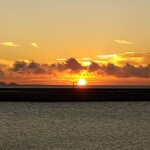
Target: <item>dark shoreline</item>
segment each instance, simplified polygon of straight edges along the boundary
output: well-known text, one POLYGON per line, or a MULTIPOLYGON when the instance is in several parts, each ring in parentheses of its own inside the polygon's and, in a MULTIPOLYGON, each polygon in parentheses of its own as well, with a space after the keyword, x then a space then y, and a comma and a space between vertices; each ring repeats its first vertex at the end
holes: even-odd
POLYGON ((14 102, 83 102, 106 101, 142 101, 149 101, 150 97, 150 88, 140 88, 136 87, 128 88, 108 88, 110 87, 104 88, 55 88, 21 88, 18 87, 14 88, 0 88, 0 101, 6 102, 5 101, 9 102, 13 101, 14 102))

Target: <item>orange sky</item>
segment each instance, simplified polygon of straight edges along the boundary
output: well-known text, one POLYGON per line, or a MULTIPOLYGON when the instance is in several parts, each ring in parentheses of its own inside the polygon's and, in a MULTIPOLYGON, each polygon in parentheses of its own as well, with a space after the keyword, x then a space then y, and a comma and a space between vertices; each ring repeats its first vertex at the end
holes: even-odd
POLYGON ((0 60, 1 65, 0 66, 0 79, 8 83, 15 82, 21 84, 47 84, 51 85, 65 84, 72 85, 73 81, 76 85, 80 78, 84 78, 87 82, 88 85, 145 85, 150 85, 150 68, 149 61, 150 53, 140 53, 130 52, 122 54, 104 55, 98 55, 96 59, 94 60, 87 58, 78 59, 74 58, 64 59, 57 59, 55 63, 40 63, 33 60, 22 60, 12 61, 0 60))
POLYGON ((36 83, 47 84, 71 84, 75 79, 75 83, 82 76, 88 80, 88 84, 108 84, 146 84, 150 85, 150 71, 149 67, 150 61, 150 9, 149 10, 150 0, 91 0, 77 0, 73 1, 69 0, 32 0, 28 1, 22 0, 1 0, 0 11, 0 16, 1 20, 0 27, 0 81, 10 82, 38 84, 36 83), (72 68, 74 64, 66 63, 70 58, 75 58, 81 67, 76 70, 72 68), (94 61, 99 67, 90 73, 89 69, 93 64, 94 61), (111 69, 116 69, 116 72, 111 72, 111 69))

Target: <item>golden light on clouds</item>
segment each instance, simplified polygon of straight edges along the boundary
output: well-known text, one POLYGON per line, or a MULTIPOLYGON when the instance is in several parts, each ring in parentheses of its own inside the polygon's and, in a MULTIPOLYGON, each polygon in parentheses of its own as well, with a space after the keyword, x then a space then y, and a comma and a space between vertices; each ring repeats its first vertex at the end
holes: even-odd
POLYGON ((111 54, 107 55, 97 55, 97 58, 100 59, 105 59, 103 60, 107 59, 105 60, 110 59, 116 59, 117 58, 117 54, 111 54))
POLYGON ((11 47, 16 47, 20 45, 13 43, 15 42, 4 42, 2 43, 1 44, 1 45, 11 47))
POLYGON ((4 59, 0 59, 0 78, 6 81, 11 80, 12 82, 23 83, 32 82, 30 83, 57 84, 65 84, 72 85, 73 82, 77 84, 79 79, 83 79, 87 80, 89 85, 94 84, 106 85, 116 84, 114 83, 121 84, 126 84, 124 83, 130 84, 129 80, 133 84, 146 84, 150 83, 150 53, 146 53, 126 52, 127 53, 118 54, 102 55, 98 55, 97 60, 84 61, 80 59, 72 58, 67 59, 65 58, 60 58, 56 59, 55 63, 47 64, 49 63, 41 63, 31 59, 19 59, 15 61, 8 61, 4 59), (143 78, 143 82, 141 82, 143 78))
POLYGON ((86 61, 88 61, 92 59, 90 58, 81 58, 81 60, 86 61))
POLYGON ((68 59, 64 58, 58 58, 55 60, 60 61, 64 61, 68 59))
POLYGON ((126 44, 129 45, 127 44, 131 45, 136 43, 130 41, 118 39, 115 39, 114 42, 120 44, 126 44))
POLYGON ((83 67, 84 66, 88 66, 91 65, 91 62, 87 61, 86 61, 82 62, 83 67))
POLYGON ((35 43, 31 43, 32 46, 36 48, 40 47, 35 43))
POLYGON ((130 51, 132 52, 128 52, 116 54, 101 55, 97 55, 96 58, 97 59, 92 60, 95 62, 101 64, 105 64, 112 63, 118 65, 126 65, 124 64, 128 63, 132 64, 136 66, 141 65, 141 64, 146 65, 150 63, 150 53, 138 52, 134 52, 130 51))
POLYGON ((11 66, 13 65, 14 61, 2 59, 0 59, 0 65, 4 65, 11 66))

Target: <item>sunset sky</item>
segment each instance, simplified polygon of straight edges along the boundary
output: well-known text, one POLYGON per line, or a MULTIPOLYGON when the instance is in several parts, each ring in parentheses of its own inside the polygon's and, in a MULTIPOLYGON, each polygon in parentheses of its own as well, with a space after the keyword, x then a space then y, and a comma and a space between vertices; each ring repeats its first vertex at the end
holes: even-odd
POLYGON ((150 8, 149 10, 150 0, 0 0, 0 80, 7 83, 14 82, 22 84, 72 84, 73 81, 77 82, 80 77, 86 78, 87 83, 104 85, 129 84, 135 85, 142 84, 150 85, 150 8))

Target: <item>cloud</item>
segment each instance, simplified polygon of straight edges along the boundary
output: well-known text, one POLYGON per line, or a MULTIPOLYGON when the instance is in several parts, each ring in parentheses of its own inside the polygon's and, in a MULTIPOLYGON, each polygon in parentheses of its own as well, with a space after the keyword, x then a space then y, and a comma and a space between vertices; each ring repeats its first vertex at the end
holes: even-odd
POLYGON ((41 74, 46 73, 45 67, 44 67, 40 64, 37 63, 33 61, 27 65, 27 69, 30 70, 28 71, 36 74, 41 74))
POLYGON ((39 46, 35 43, 31 43, 32 46, 38 48, 39 46))
POLYGON ((92 58, 82 58, 80 59, 84 61, 88 61, 92 58))
POLYGON ((83 66, 87 66, 91 65, 91 61, 83 61, 82 64, 83 66))
POLYGON ((90 73, 96 73, 97 75, 108 76, 114 76, 118 78, 133 78, 131 77, 140 78, 150 78, 150 64, 149 64, 145 66, 137 66, 137 67, 128 63, 122 66, 118 66, 112 63, 108 63, 107 65, 103 64, 104 65, 97 64, 99 63, 91 62, 92 63, 88 67, 82 66, 80 62, 79 62, 74 58, 70 58, 65 61, 65 62, 53 64, 47 65, 49 64, 41 64, 34 62, 36 61, 31 60, 28 63, 24 61, 15 61, 13 66, 12 68, 13 72, 16 72, 20 74, 43 74, 52 74, 55 72, 57 72, 59 74, 64 73, 62 72, 69 71, 66 73, 70 74, 74 73, 75 74, 80 72, 81 71, 85 70, 89 72, 90 73))
POLYGON ((64 58, 58 58, 55 60, 60 61, 66 61, 68 59, 64 58))
POLYGON ((114 42, 120 44, 126 44, 131 45, 136 43, 128 41, 126 41, 128 40, 115 39, 114 42))
POLYGON ((132 65, 127 63, 126 65, 122 66, 118 66, 111 63, 110 63, 106 65, 99 66, 99 69, 95 71, 98 73, 104 76, 104 75, 109 76, 114 76, 118 78, 150 78, 150 64, 146 66, 140 66, 136 67, 132 65))
POLYGON ((12 71, 13 70, 15 72, 24 73, 26 69, 26 65, 28 65, 23 61, 15 61, 13 65, 12 71))
POLYGON ((0 76, 3 77, 14 77, 15 75, 19 75, 21 79, 21 77, 28 77, 33 76, 35 77, 39 75, 39 76, 46 75, 50 76, 51 75, 58 76, 58 77, 66 74, 67 75, 77 74, 81 73, 85 71, 89 74, 97 76, 95 77, 100 77, 104 76, 108 77, 109 76, 113 76, 117 78, 150 78, 150 64, 144 65, 140 65, 136 66, 127 62, 125 65, 117 65, 113 63, 103 64, 101 64, 91 61, 91 64, 88 66, 83 66, 81 61, 80 63, 76 58, 70 58, 65 61, 60 63, 46 64, 42 64, 38 63, 33 60, 22 60, 14 61, 13 65, 11 66, 0 64, 0 76))
POLYGON ((121 71, 121 67, 115 65, 111 63, 109 63, 109 64, 101 66, 100 67, 101 73, 105 74, 103 75, 108 75, 119 76, 121 71))
POLYGON ((139 53, 135 52, 125 52, 127 53, 119 54, 118 55, 118 64, 122 65, 126 65, 124 64, 129 63, 136 66, 141 65, 141 64, 144 65, 150 64, 150 53, 138 52, 139 53))
POLYGON ((91 72, 97 71, 100 67, 98 63, 92 62, 91 65, 89 65, 88 71, 91 72))
POLYGON ((40 64, 32 60, 28 60, 28 61, 25 60, 15 61, 11 69, 14 72, 21 74, 41 74, 45 73, 48 74, 54 72, 62 72, 67 70, 71 73, 75 73, 79 72, 79 71, 84 69, 84 67, 74 58, 70 58, 65 61, 66 62, 59 63, 49 64, 51 65, 47 64, 40 64))
POLYGON ((0 69, 0 77, 3 77, 4 75, 4 71, 0 69))
POLYGON ((150 64, 150 53, 146 52, 127 52, 123 53, 117 54, 101 55, 97 55, 96 57, 96 60, 93 61, 101 64, 106 64, 111 63, 119 65, 126 65, 124 64, 129 63, 136 66, 141 65, 139 64, 145 65, 150 64))
POLYGON ((104 60, 111 59, 115 59, 117 56, 117 54, 111 54, 109 55, 97 55, 96 57, 99 59, 104 60))
POLYGON ((19 45, 12 42, 5 42, 1 43, 1 45, 11 47, 15 47, 19 46, 19 45))
POLYGON ((0 65, 3 65, 1 64, 5 65, 12 66, 13 62, 13 61, 10 60, 0 59, 0 65))
POLYGON ((79 71, 84 69, 84 67, 74 58, 70 58, 68 59, 64 62, 55 64, 52 64, 51 63, 50 68, 54 70, 55 69, 59 71, 62 71, 69 70, 73 73, 79 72, 79 71))
POLYGON ((69 69, 70 69, 75 72, 79 72, 78 71, 83 69, 83 66, 74 58, 70 58, 66 61, 65 66, 69 69))
POLYGON ((13 72, 22 73, 22 74, 24 73, 27 74, 25 73, 30 74, 39 74, 46 73, 46 69, 40 64, 37 63, 32 60, 28 63, 24 61, 15 61, 13 65, 12 70, 13 72))

